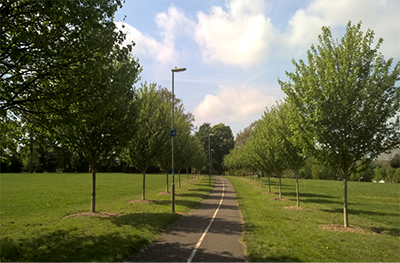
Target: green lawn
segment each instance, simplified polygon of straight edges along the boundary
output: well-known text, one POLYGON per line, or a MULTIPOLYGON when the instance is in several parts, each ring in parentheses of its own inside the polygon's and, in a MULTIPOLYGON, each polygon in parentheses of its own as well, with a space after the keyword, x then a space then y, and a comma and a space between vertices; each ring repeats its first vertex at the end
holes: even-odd
MULTIPOLYGON (((179 218, 180 214, 171 213, 171 195, 156 195, 165 191, 165 175, 146 175, 146 199, 159 201, 151 203, 132 203, 128 201, 141 199, 142 183, 142 175, 134 174, 97 174, 97 187, 96 212, 102 212, 123 213, 118 217, 102 218, 97 216, 87 217, 64 217, 70 214, 90 211, 91 195, 91 174, 62 174, 44 173, 42 174, 1 174, 0 181, 1 185, 0 210, 0 231, 1 261, 82 261, 124 261, 129 256, 153 240, 169 225, 179 218)), ((208 176, 202 176, 190 184, 186 184, 186 175, 182 175, 182 188, 178 189, 177 178, 176 174, 176 212, 187 213, 209 194, 213 186, 208 186, 208 176)))
MULTIPOLYGON (((367 230, 372 234, 365 234, 342 232, 334 232, 319 229, 318 225, 335 224, 343 224, 343 185, 341 181, 299 180, 301 206, 309 208, 312 210, 287 210, 283 207, 296 206, 296 201, 295 179, 282 179, 283 195, 291 201, 271 200, 275 195, 261 193, 268 191, 266 178, 262 178, 264 188, 256 188, 252 181, 238 177, 226 177, 233 183, 245 224, 244 240, 249 261, 305 261, 319 262, 323 261, 356 262, 400 261, 400 184, 378 184, 358 182, 348 182, 348 204, 350 225, 357 226, 367 230)), ((278 192, 278 179, 272 178, 272 192, 278 192)))

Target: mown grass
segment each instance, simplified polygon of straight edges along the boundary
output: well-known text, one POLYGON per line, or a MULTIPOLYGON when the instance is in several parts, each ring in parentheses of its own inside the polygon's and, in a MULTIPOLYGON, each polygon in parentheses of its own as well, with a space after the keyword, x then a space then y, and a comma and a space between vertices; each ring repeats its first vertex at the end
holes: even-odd
MULTIPOLYGON (((261 192, 267 192, 267 180, 263 179, 263 188, 255 188, 253 181, 237 177, 226 177, 233 183, 245 224, 244 240, 249 261, 268 262, 274 261, 283 262, 287 261, 326 262, 400 262, 400 184, 380 184, 353 182, 348 182, 348 204, 350 225, 357 226, 367 230, 372 234, 364 234, 344 232, 333 232, 320 229, 318 225, 337 224, 343 224, 343 201, 342 182, 334 181, 300 180, 300 194, 301 206, 309 208, 312 210, 285 210, 285 206, 296 206, 296 197, 295 180, 289 179, 282 179, 283 195, 291 201, 270 200, 278 195, 265 194, 261 192)), ((278 192, 278 179, 272 178, 272 192, 278 192)))
MULTIPOLYGON (((101 218, 96 216, 88 217, 64 217, 71 214, 90 211, 91 189, 91 174, 1 174, 0 181, 1 185, 0 210, 0 261, 72 261, 76 262, 99 261, 124 261, 131 255, 153 240, 168 226, 182 215, 175 213, 171 213, 171 195, 157 195, 161 192, 165 192, 165 175, 146 175, 146 199, 159 201, 152 203, 132 203, 128 201, 141 199, 142 183, 142 175, 134 174, 97 174, 97 187, 96 212, 102 212, 123 213, 119 217, 101 218)), ((182 188, 178 189, 177 178, 176 174, 176 212, 187 213, 211 192, 214 182, 213 178, 212 186, 208 186, 208 176, 203 176, 186 185, 186 175, 182 176, 182 188)))

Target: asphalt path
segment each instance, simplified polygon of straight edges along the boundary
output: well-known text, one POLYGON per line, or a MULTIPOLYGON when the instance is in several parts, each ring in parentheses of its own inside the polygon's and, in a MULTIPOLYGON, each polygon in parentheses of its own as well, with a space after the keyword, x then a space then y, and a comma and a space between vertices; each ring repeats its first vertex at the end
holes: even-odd
POLYGON ((241 240, 243 231, 243 222, 239 211, 235 193, 232 184, 226 179, 215 175, 216 183, 212 193, 200 203, 197 208, 193 209, 188 215, 183 216, 170 227, 154 242, 136 254, 131 257, 129 261, 140 262, 245 262, 246 260, 243 244, 241 240))

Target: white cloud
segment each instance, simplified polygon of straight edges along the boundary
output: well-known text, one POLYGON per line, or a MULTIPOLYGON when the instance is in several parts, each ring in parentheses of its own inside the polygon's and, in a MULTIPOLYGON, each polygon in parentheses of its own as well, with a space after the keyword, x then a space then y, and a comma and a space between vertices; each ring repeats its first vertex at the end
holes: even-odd
POLYGON ((344 31, 339 29, 344 28, 350 19, 354 25, 362 20, 364 33, 369 28, 374 30, 376 39, 381 37, 385 40, 381 50, 385 56, 396 57, 400 57, 400 51, 397 47, 400 40, 399 28, 400 22, 400 17, 398 13, 400 9, 400 1, 394 0, 334 0, 336 1, 315 0, 308 5, 306 9, 299 9, 290 20, 288 23, 287 33, 282 34, 282 41, 286 44, 285 51, 290 50, 290 53, 300 54, 299 52, 303 53, 310 48, 311 43, 317 44, 317 37, 321 32, 321 26, 331 26, 335 38, 342 39, 344 31))
POLYGON ((205 96, 202 102, 194 110, 194 114, 196 119, 196 123, 210 122, 214 123, 227 122, 253 121, 260 118, 266 106, 270 107, 271 105, 275 104, 276 98, 266 95, 256 88, 243 85, 235 87, 220 86, 217 95, 210 94, 205 96))
POLYGON ((127 33, 126 43, 135 42, 135 46, 132 53, 137 56, 144 56, 153 58, 155 61, 163 63, 175 63, 180 56, 180 53, 175 48, 175 38, 178 33, 183 32, 194 32, 194 22, 187 18, 182 11, 171 5, 167 13, 163 12, 156 15, 155 20, 157 26, 160 30, 161 42, 152 37, 146 36, 129 24, 122 22, 116 22, 117 28, 127 33), (125 26, 125 28, 121 27, 125 26))
POLYGON ((248 66, 254 64, 261 64, 267 58, 269 50, 269 40, 275 32, 269 18, 268 20, 264 15, 264 2, 260 0, 232 0, 227 4, 228 12, 225 12, 220 6, 213 6, 209 15, 199 12, 198 15, 198 22, 195 34, 195 38, 201 49, 203 59, 208 62, 220 61, 227 64, 231 64, 243 66, 248 66))
POLYGON ((140 57, 141 56, 151 57, 155 60, 164 63, 176 60, 175 56, 175 52, 174 48, 173 43, 167 41, 159 42, 153 38, 144 35, 134 27, 126 23, 122 22, 116 22, 117 28, 121 30, 126 33, 126 37, 125 44, 129 43, 134 42, 135 46, 132 53, 136 56, 140 57), (124 26, 124 28, 121 27, 124 26))

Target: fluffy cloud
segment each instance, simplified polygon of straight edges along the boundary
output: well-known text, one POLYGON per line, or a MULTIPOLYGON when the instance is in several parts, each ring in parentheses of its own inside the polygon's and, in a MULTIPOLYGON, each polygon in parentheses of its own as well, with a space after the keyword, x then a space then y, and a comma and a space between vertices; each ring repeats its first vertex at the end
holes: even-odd
POLYGON ((207 15, 202 12, 198 12, 198 22, 195 34, 195 38, 201 49, 203 59, 207 62, 219 61, 224 63, 245 66, 262 63, 267 57, 269 50, 269 40, 275 32, 269 18, 268 20, 264 15, 264 2, 260 0, 234 0, 227 3, 228 12, 223 11, 222 7, 216 6, 212 7, 211 14, 207 15))
POLYGON ((339 33, 333 36, 339 39, 342 38, 343 33, 340 29, 344 28, 349 20, 356 25, 360 20, 363 23, 364 33, 368 27, 375 31, 376 38, 381 37, 385 40, 381 50, 386 56, 396 57, 400 57, 400 52, 396 44, 400 42, 399 26, 400 24, 400 16, 397 14, 400 9, 400 1, 392 0, 382 0, 378 1, 374 0, 337 0, 333 2, 322 0, 314 0, 304 9, 299 9, 290 20, 288 23, 288 31, 282 35, 283 42, 286 43, 286 49, 292 49, 291 52, 302 53, 309 48, 311 43, 316 43, 317 37, 321 32, 321 26, 330 26, 334 32, 339 33))
MULTIPOLYGON (((125 23, 125 30, 127 34, 127 41, 133 41, 137 44, 134 50, 134 55, 152 57, 156 62, 167 63, 175 62, 183 56, 183 51, 175 50, 175 39, 179 33, 195 40, 199 46, 204 61, 208 63, 219 62, 246 67, 265 63, 272 48, 276 52, 280 51, 284 55, 290 57, 302 55, 310 48, 311 43, 317 44, 317 37, 321 32, 321 26, 330 26, 336 38, 341 38, 348 20, 352 20, 354 24, 363 21, 363 30, 370 28, 374 30, 377 37, 383 37, 385 41, 381 49, 386 56, 400 58, 400 50, 396 47, 400 40, 399 28, 400 20, 398 13, 400 9, 400 1, 394 0, 337 0, 333 2, 324 0, 318 0, 310 1, 306 8, 297 10, 288 22, 285 31, 280 31, 274 27, 266 13, 267 8, 264 0, 232 0, 226 2, 226 11, 220 6, 213 6, 209 13, 197 12, 197 21, 190 20, 181 10, 172 5, 166 12, 158 13, 155 17, 160 36, 159 41, 152 37, 144 35, 135 28, 125 23)), ((118 21, 117 26, 121 28, 124 23, 118 21)))
POLYGON ((180 54, 175 48, 175 38, 179 32, 193 32, 195 24, 184 15, 182 11, 171 5, 167 13, 162 12, 156 15, 155 20, 157 26, 160 30, 160 34, 162 41, 158 41, 154 38, 144 35, 134 27, 124 22, 116 22, 118 28, 127 34, 126 43, 135 42, 136 44, 133 51, 133 55, 151 57, 156 61, 163 63, 167 63, 176 62, 180 54))
POLYGON ((266 106, 270 107, 271 105, 275 104, 276 98, 266 95, 256 88, 243 85, 236 87, 220 86, 217 95, 210 94, 205 96, 204 100, 195 108, 194 113, 197 123, 209 122, 216 123, 224 122, 253 121, 260 118, 266 106))

